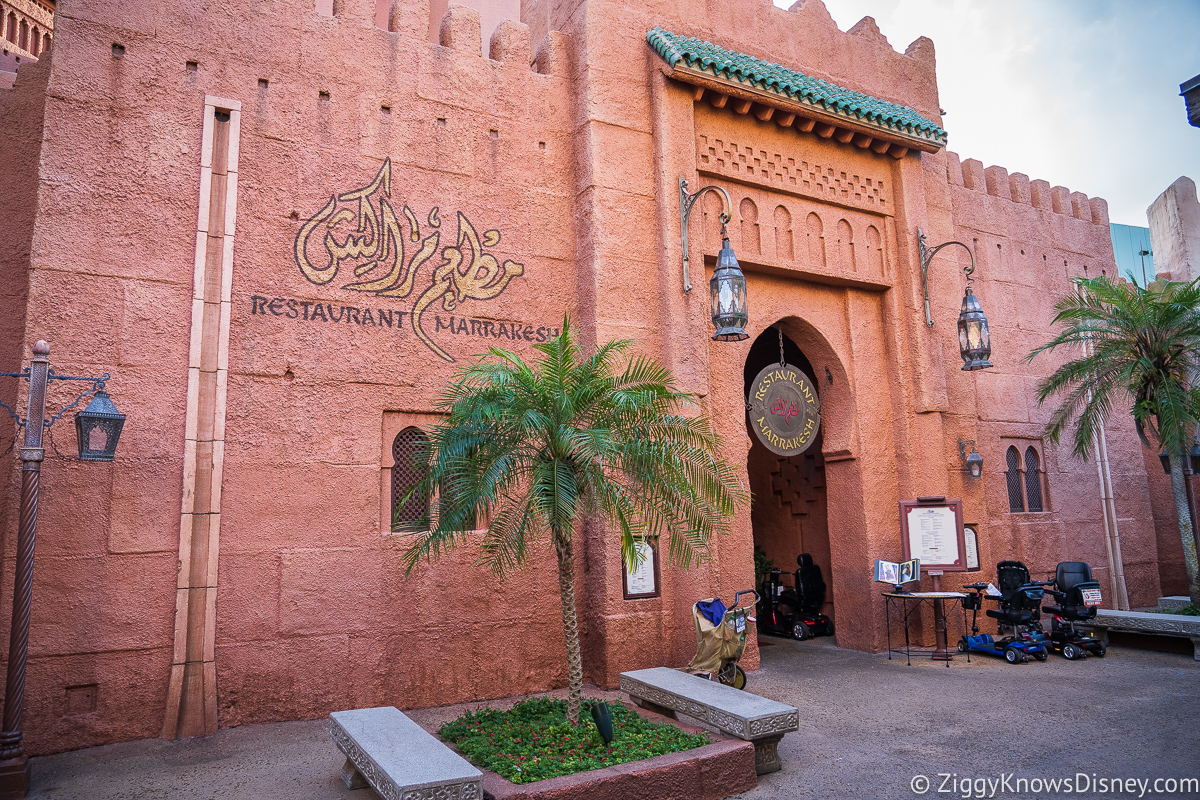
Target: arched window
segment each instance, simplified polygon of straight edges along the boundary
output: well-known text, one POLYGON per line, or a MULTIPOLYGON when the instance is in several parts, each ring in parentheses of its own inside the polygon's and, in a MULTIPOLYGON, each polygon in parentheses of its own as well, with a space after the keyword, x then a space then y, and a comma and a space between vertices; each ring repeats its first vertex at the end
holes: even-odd
POLYGON ((393 464, 391 478, 391 490, 392 530, 405 530, 420 529, 428 526, 428 505, 423 498, 411 497, 408 502, 402 502, 409 491, 425 478, 428 470, 428 436, 416 427, 408 427, 397 433, 392 446, 393 464))
POLYGON ((51 37, 49 33, 45 33, 43 37, 43 41, 42 50, 44 52, 50 49, 51 45, 51 37))
POLYGON ((1043 507, 1041 485, 1041 477, 1039 457, 1034 447, 1030 446, 1025 450, 1025 484, 1027 504, 1027 512, 1043 512, 1043 507))
POLYGON ((18 32, 18 22, 15 13, 10 12, 7 18, 5 37, 11 43, 16 44, 18 32))
POLYGON ((38 27, 34 25, 32 32, 30 41, 29 50, 34 57, 38 56, 40 51, 41 36, 38 27))
POLYGON ((1025 512, 1022 488, 1022 478, 1020 470, 1020 454, 1016 446, 1010 446, 1006 452, 1007 469, 1005 473, 1009 498, 1010 512, 1016 513, 1025 512))

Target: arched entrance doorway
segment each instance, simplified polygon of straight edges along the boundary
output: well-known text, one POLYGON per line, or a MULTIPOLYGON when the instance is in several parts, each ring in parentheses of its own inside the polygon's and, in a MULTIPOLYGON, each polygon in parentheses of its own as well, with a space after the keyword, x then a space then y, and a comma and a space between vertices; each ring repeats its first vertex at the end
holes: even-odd
MULTIPOLYGON (((756 569, 756 584, 761 592, 768 569, 773 566, 780 570, 784 586, 795 588, 797 565, 810 563, 818 568, 826 586, 823 603, 817 611, 835 620, 827 489, 823 449, 823 432, 819 430, 805 451, 795 455, 780 455, 768 448, 753 431, 749 415, 746 423, 752 444, 747 457, 747 469, 752 495, 751 515, 756 569), (801 562, 802 554, 809 556, 801 562)), ((782 360, 803 372, 820 397, 820 383, 810 361, 793 340, 776 327, 769 327, 755 340, 746 358, 744 369, 744 394, 749 397, 756 377, 763 370, 778 363, 782 360)))

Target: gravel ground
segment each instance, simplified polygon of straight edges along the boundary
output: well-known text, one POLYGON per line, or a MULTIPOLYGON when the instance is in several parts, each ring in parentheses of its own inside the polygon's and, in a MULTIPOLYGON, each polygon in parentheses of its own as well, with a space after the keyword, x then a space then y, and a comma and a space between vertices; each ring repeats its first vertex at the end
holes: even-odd
MULTIPOLYGON (((762 651, 762 669, 749 675, 749 690, 799 707, 801 731, 786 735, 779 747, 784 770, 760 778, 757 788, 738 797, 753 800, 808 797, 883 800, 917 797, 910 786, 917 775, 929 778, 928 798, 1063 798, 1200 797, 1200 792, 1154 793, 1154 778, 1200 778, 1200 665, 1187 654, 1113 646, 1106 658, 1071 663, 1054 654, 1048 662, 1013 665, 991 658, 956 659, 949 668, 916 655, 912 663, 837 648, 829 638, 799 642, 775 638, 762 651), (1145 793, 1135 784, 1099 792, 1094 785, 1050 790, 1036 782, 1075 777, 1078 772, 1090 779, 1149 779, 1145 793)), ((338 777, 343 759, 329 739, 325 720, 227 728, 208 738, 173 742, 157 739, 111 745, 32 759, 33 789, 29 797, 62 800, 204 800, 220 798, 247 800, 369 799, 373 792, 347 790, 338 777)), ((461 713, 464 706, 410 712, 422 724, 432 725, 461 713)), ((616 697, 617 693, 592 691, 589 696, 616 697)))

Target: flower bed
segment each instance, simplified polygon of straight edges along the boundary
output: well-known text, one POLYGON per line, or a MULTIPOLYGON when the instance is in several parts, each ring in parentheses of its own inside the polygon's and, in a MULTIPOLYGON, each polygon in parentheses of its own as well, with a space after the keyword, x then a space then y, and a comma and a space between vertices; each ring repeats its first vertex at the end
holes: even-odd
POLYGON ((618 701, 611 706, 614 735, 611 745, 604 744, 595 725, 590 720, 590 703, 585 703, 582 725, 572 727, 567 720, 565 701, 546 698, 533 698, 520 701, 509 710, 481 709, 471 711, 441 727, 439 733, 444 740, 452 743, 477 767, 495 772, 514 784, 522 784, 692 749, 712 742, 710 735, 688 733, 668 724, 650 722, 618 701))

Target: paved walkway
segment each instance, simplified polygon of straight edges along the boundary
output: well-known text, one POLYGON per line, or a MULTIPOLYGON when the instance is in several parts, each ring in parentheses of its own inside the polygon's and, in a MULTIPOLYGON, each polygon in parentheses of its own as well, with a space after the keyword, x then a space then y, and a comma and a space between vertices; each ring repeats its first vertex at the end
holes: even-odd
MULTIPOLYGON (((801 708, 801 732, 786 735, 780 747, 784 770, 761 778, 756 789, 738 797, 753 800, 783 798, 914 799, 909 782, 919 774, 933 781, 926 796, 933 798, 1063 798, 1199 797, 1200 793, 1154 794, 1154 778, 1200 778, 1200 665, 1188 655, 1113 647, 1106 658, 1071 663, 1054 654, 1048 662, 1012 666, 999 659, 956 660, 949 669, 921 657, 912 663, 836 648, 828 638, 797 642, 774 638, 762 651, 763 669, 750 674, 749 690, 801 708), (1147 791, 1048 791, 1036 784, 1024 792, 1017 779, 1075 779, 1077 773, 1096 778, 1149 779, 1147 791), (979 784, 962 785, 964 778, 1001 780, 1010 780, 978 793, 979 784), (952 776, 940 793, 938 772, 952 776)), ((369 790, 347 791, 338 777, 342 759, 329 738, 324 720, 223 729, 210 738, 173 742, 156 739, 112 745, 33 759, 33 797, 61 800, 265 800, 370 799, 369 790)), ((458 709, 436 709, 412 714, 425 723, 454 717, 458 709)))

